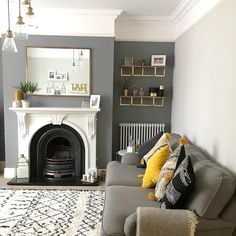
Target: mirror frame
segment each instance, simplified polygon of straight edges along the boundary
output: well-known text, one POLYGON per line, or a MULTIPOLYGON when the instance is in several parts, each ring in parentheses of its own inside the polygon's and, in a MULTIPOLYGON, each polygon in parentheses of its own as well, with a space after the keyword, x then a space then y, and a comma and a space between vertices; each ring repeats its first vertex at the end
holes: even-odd
POLYGON ((88 78, 89 87, 89 91, 85 94, 74 94, 70 93, 66 94, 50 94, 44 93, 28 94, 26 95, 37 96, 59 96, 82 97, 89 97, 92 93, 92 60, 91 56, 92 54, 92 50, 91 48, 73 47, 61 47, 39 46, 26 46, 25 48, 26 66, 26 73, 25 82, 30 82, 29 75, 28 55, 27 50, 29 48, 48 49, 72 49, 85 50, 89 50, 89 69, 88 73, 89 79, 88 78))

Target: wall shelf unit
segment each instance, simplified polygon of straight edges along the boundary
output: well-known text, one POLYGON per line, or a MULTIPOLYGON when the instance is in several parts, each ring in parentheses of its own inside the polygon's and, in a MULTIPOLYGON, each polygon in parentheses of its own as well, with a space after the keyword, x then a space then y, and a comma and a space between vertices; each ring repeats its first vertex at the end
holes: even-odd
POLYGON ((121 96, 120 99, 120 106, 150 106, 163 107, 164 103, 165 97, 143 96, 121 96))
POLYGON ((121 76, 128 76, 151 77, 164 77, 165 75, 165 71, 167 67, 165 66, 152 66, 144 65, 146 66, 136 65, 121 65, 121 76))

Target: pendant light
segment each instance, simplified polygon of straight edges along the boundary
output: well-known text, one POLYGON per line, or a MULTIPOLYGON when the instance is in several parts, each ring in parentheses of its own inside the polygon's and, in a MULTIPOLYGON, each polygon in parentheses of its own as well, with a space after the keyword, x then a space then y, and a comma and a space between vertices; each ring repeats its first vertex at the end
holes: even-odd
POLYGON ((28 8, 26 14, 26 21, 29 27, 33 27, 36 28, 38 27, 37 20, 37 19, 34 14, 33 9, 31 5, 31 0, 28 0, 28 8))
POLYGON ((17 52, 17 48, 14 40, 12 32, 10 28, 10 13, 9 0, 7 1, 8 7, 8 28, 2 48, 3 51, 12 52, 17 52))
POLYGON ((75 60, 75 49, 73 49, 73 57, 72 66, 75 73, 77 70, 75 60))
POLYGON ((17 19, 18 19, 16 24, 16 28, 15 37, 17 39, 27 40, 28 39, 28 35, 25 24, 23 20, 23 17, 21 15, 21 0, 19 0, 19 15, 17 19))

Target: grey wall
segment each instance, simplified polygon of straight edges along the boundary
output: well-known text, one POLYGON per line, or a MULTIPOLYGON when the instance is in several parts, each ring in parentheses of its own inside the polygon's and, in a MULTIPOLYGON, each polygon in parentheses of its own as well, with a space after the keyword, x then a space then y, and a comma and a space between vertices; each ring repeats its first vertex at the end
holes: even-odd
MULTIPOLYGON (((17 41, 18 53, 12 54, 3 53, 3 74, 4 82, 3 86, 4 90, 4 103, 5 125, 5 138, 6 160, 6 167, 15 167, 17 156, 17 125, 16 114, 8 109, 12 103, 14 90, 11 86, 16 86, 25 79, 25 46, 37 46, 41 47, 46 46, 61 47, 92 48, 92 94, 101 94, 101 111, 98 115, 97 130, 97 163, 99 168, 105 168, 107 162, 111 160, 112 152, 112 131, 113 81, 113 69, 114 47, 114 38, 98 37, 89 37, 43 36, 30 36, 28 41, 17 41)), ((32 106, 61 106, 78 107, 84 98, 76 97, 67 97, 29 96, 32 106)))
POLYGON ((235 12, 236 6, 236 0, 230 0, 223 3, 209 14, 183 35, 177 39, 175 47, 176 64, 174 69, 172 117, 172 127, 173 131, 185 135, 193 142, 207 153, 218 162, 232 170, 236 175, 235 146, 235 141, 236 125, 235 121, 236 113, 236 68, 235 64, 236 60, 236 26, 235 28, 236 16, 235 12))
MULTIPOLYGON (((4 161, 5 160, 5 156, 4 149, 5 149, 4 144, 4 121, 3 104, 3 81, 2 64, 2 50, 0 50, 0 161, 4 161)), ((2 42, 0 39, 0 48, 2 48, 2 42)))
POLYGON ((123 42, 115 41, 114 60, 114 89, 113 112, 113 158, 116 151, 119 150, 119 123, 124 122, 164 122, 167 126, 166 131, 170 130, 172 91, 173 68, 174 64, 174 43, 142 42, 123 42), (146 63, 150 65, 151 61, 151 55, 163 55, 161 54, 167 55, 167 63, 166 76, 161 78, 145 77, 134 77, 134 82, 132 86, 136 85, 139 89, 142 87, 147 95, 149 87, 158 87, 161 85, 165 85, 165 93, 166 99, 163 107, 125 107, 119 105, 119 99, 122 92, 122 80, 126 77, 121 77, 120 72, 120 65, 122 65, 125 57, 133 57, 135 61, 139 57, 146 60, 146 63))

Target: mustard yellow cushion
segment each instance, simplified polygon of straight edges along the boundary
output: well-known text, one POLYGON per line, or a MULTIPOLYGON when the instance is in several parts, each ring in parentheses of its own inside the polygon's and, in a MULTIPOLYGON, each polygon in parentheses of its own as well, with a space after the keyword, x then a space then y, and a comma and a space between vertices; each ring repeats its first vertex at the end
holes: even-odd
POLYGON ((158 180, 159 175, 162 167, 165 163, 170 153, 169 146, 167 145, 156 152, 152 155, 147 164, 147 169, 146 167, 145 173, 143 178, 142 187, 145 188, 150 188, 155 186, 158 180))
POLYGON ((149 160, 153 155, 154 154, 159 150, 165 146, 169 145, 170 147, 169 142, 170 138, 171 140, 172 135, 169 133, 164 133, 158 141, 149 151, 146 155, 144 155, 141 161, 141 165, 144 165, 144 160, 147 164, 149 160))

